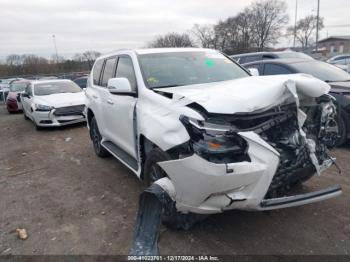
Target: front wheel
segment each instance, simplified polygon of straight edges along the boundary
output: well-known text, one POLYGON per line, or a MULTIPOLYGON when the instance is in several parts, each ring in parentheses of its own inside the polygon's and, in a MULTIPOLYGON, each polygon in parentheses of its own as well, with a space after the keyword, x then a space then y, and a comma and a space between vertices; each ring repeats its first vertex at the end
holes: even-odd
MULTIPOLYGON (((177 211, 175 202, 171 201, 163 208, 162 221, 163 224, 170 228, 184 230, 188 230, 197 223, 205 219, 207 216, 192 213, 184 214, 177 211)), ((170 156, 165 152, 159 149, 160 148, 155 148, 147 154, 147 155, 144 167, 144 183, 147 187, 151 185, 157 180, 167 176, 165 172, 158 164, 158 162, 167 161, 171 160, 170 156)))
POLYGON ((96 155, 102 158, 104 158, 110 156, 110 153, 101 145, 102 137, 99 131, 96 119, 93 117, 90 123, 90 137, 93 143, 95 154, 96 152, 96 155))
POLYGON ((343 116, 340 116, 338 124, 339 130, 339 138, 337 142, 337 145, 340 146, 346 143, 347 139, 347 128, 346 121, 343 116))
POLYGON ((26 114, 25 110, 23 109, 24 118, 25 120, 29 120, 28 116, 26 114))

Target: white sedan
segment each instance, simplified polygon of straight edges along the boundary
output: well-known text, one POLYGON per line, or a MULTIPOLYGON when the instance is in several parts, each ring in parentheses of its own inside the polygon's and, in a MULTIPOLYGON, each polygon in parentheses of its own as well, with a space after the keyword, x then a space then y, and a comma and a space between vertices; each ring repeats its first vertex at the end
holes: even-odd
POLYGON ((85 94, 80 87, 70 80, 46 80, 44 81, 34 81, 29 84, 22 96, 23 111, 25 119, 31 119, 35 124, 38 130, 41 127, 60 126, 77 123, 86 121, 83 113, 85 105, 85 94))

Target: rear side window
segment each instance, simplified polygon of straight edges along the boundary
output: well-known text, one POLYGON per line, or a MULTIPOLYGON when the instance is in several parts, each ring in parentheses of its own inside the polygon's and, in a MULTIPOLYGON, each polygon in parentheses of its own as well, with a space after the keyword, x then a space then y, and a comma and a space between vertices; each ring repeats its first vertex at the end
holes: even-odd
POLYGON ((288 74, 292 74, 292 72, 287 68, 283 66, 274 64, 265 64, 264 69, 264 75, 273 75, 288 74))
POLYGON ((106 87, 107 87, 108 81, 109 79, 114 77, 115 73, 115 70, 116 58, 109 58, 111 59, 107 59, 105 64, 104 71, 103 73, 101 86, 106 87))
POLYGON ((133 91, 136 91, 137 87, 136 78, 134 70, 133 65, 131 58, 126 56, 121 56, 123 57, 119 57, 117 69, 116 77, 120 78, 123 77, 127 78, 129 80, 131 87, 133 91))
POLYGON ((95 85, 99 85, 99 81, 102 68, 104 60, 100 59, 101 60, 96 61, 93 69, 93 84, 95 85))

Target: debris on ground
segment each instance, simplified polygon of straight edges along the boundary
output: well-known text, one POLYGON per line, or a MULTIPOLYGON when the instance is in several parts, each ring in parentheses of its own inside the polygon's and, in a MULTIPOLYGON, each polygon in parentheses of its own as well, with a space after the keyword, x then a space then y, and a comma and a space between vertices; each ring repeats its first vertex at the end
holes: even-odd
POLYGON ((24 152, 23 151, 22 156, 26 156, 27 154, 28 153, 24 152))
POLYGON ((65 137, 65 142, 67 142, 71 141, 72 138, 71 137, 67 137, 66 139, 65 137))
POLYGON ((11 248, 9 248, 5 249, 2 253, 3 254, 5 254, 11 251, 11 248))
POLYGON ((28 237, 28 235, 26 229, 23 229, 17 228, 16 231, 18 237, 22 240, 26 240, 28 237))

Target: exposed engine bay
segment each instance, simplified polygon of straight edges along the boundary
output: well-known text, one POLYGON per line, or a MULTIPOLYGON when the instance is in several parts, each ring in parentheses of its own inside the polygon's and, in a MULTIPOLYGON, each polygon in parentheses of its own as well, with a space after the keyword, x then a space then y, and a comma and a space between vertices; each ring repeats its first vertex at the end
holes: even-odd
POLYGON ((236 132, 252 131, 259 135, 269 144, 280 153, 280 163, 265 198, 283 197, 291 187, 305 181, 334 163, 333 159, 328 155, 328 150, 336 145, 338 137, 337 110, 330 95, 324 95, 315 99, 310 99, 309 104, 298 108, 296 103, 278 106, 263 112, 226 115, 208 113, 196 103, 189 105, 200 112, 206 121, 195 121, 183 116, 180 119, 190 134, 191 140, 187 143, 176 149, 182 157, 194 153, 196 153, 211 162, 216 163, 230 163, 246 161, 251 161, 247 152, 249 144, 236 132), (300 129, 298 114, 304 114, 305 121, 300 129))

